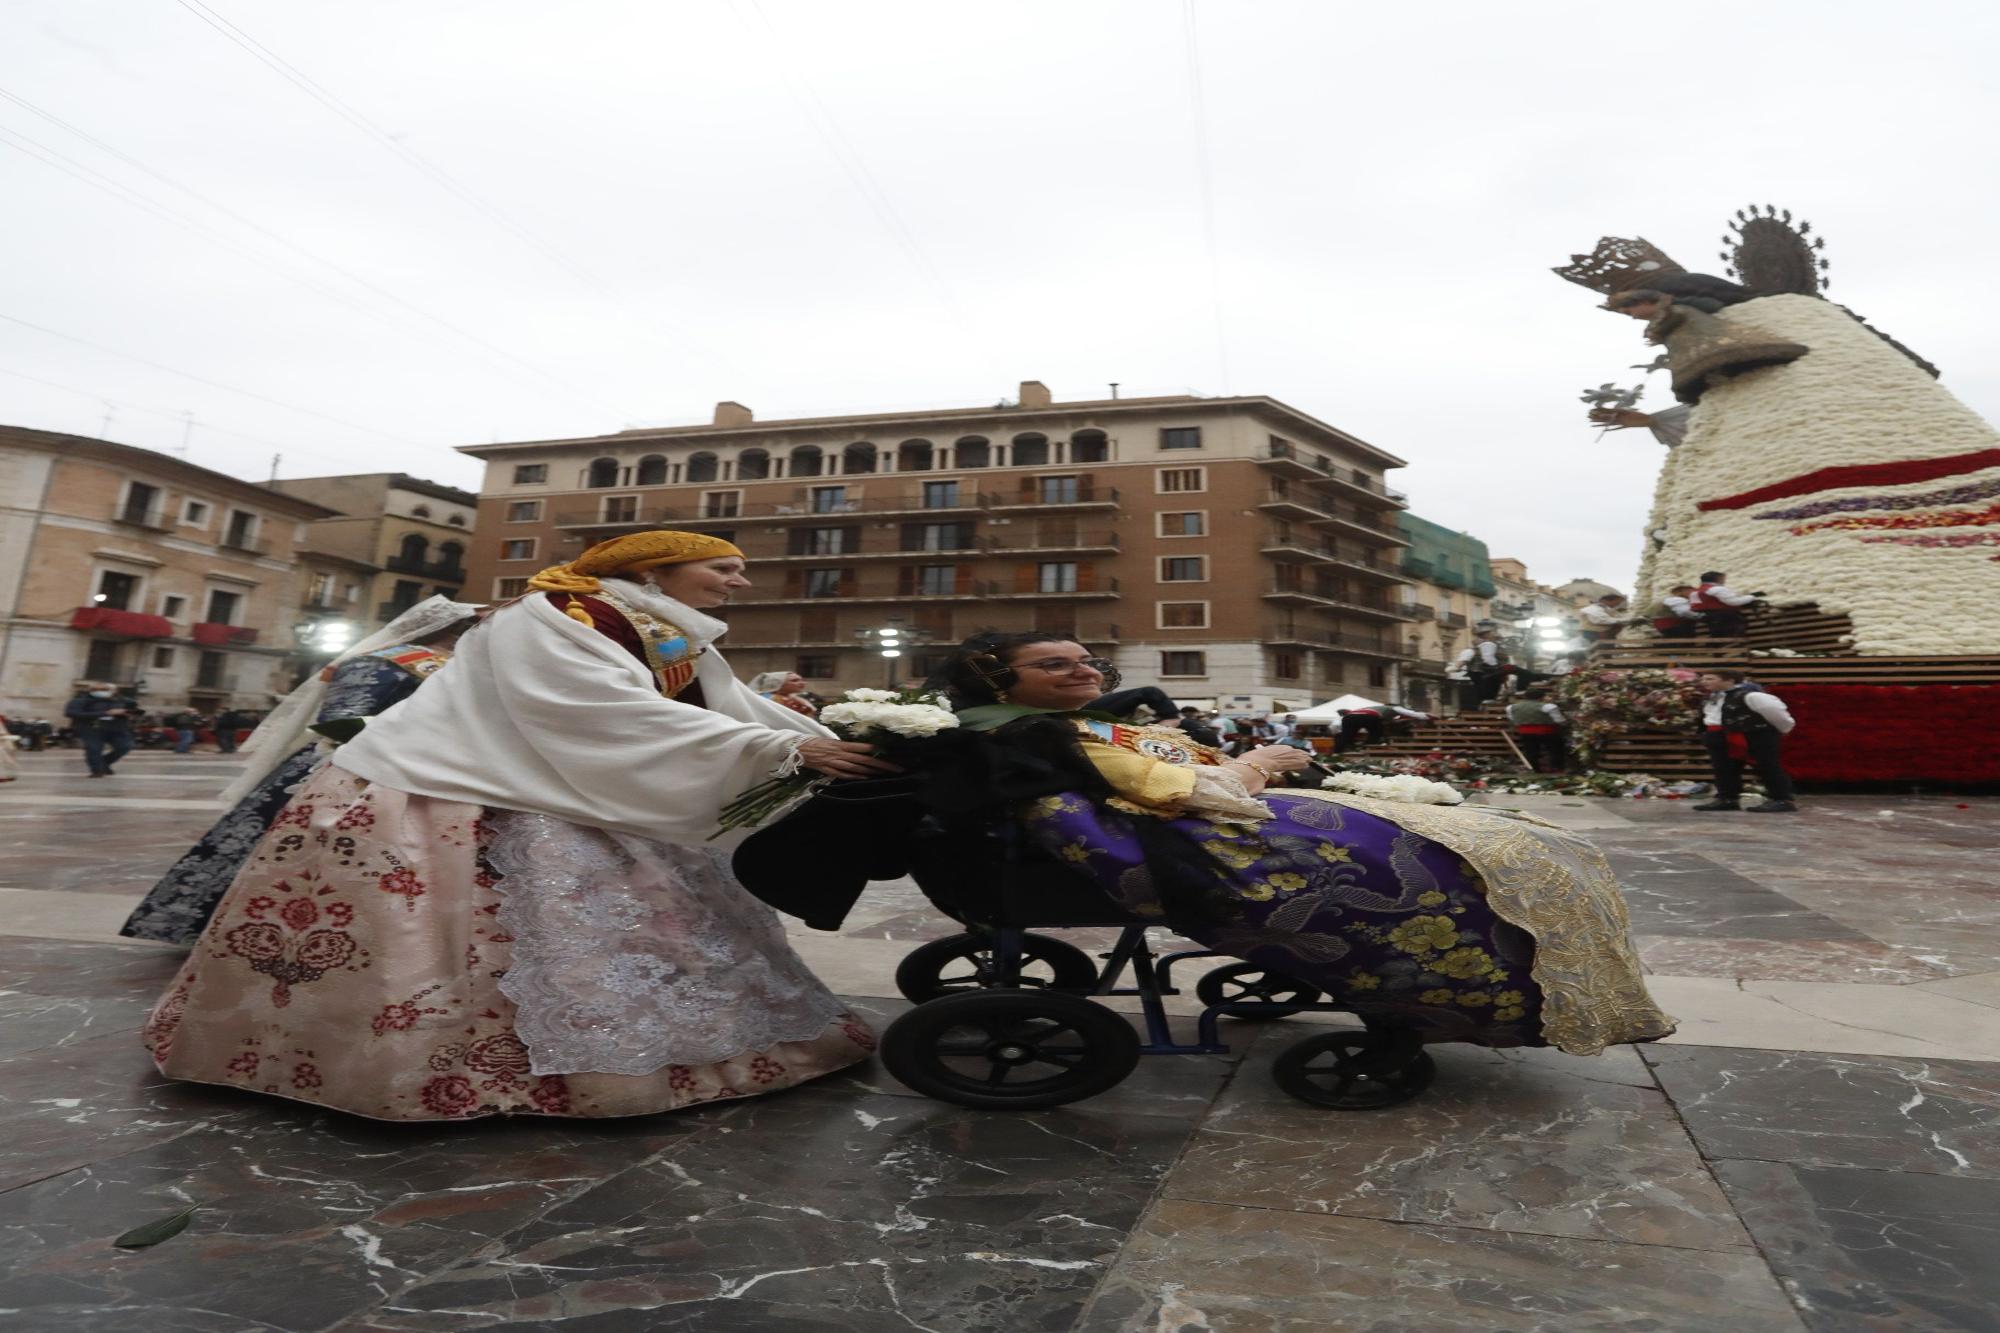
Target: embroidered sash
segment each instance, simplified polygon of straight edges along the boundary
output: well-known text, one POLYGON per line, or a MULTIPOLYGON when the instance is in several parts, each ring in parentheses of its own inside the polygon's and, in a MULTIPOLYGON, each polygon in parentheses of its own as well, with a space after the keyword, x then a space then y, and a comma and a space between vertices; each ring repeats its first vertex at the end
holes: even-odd
POLYGON ((450 658, 449 652, 419 646, 398 645, 377 650, 369 654, 398 666, 419 679, 423 679, 439 670, 450 658))
POLYGON ((604 589, 592 595, 617 611, 633 629, 644 646, 648 665, 662 694, 673 699, 694 681, 697 660, 705 649, 696 648, 687 632, 669 622, 626 604, 604 589))
POLYGON ((1136 727, 1114 722, 1080 719, 1077 724, 1087 738, 1135 752, 1165 763, 1183 766, 1211 766, 1222 761, 1215 752, 1195 742, 1178 729, 1154 726, 1136 727))

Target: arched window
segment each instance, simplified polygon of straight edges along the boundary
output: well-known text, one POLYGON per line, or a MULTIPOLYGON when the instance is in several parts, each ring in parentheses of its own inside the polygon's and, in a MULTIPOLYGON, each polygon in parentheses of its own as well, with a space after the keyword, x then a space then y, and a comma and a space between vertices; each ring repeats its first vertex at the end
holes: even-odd
POLYGON ((1012 439, 1010 462, 1016 466, 1033 466, 1046 464, 1049 460, 1049 444, 1045 435, 1031 432, 1018 435, 1012 439))
POLYGON ((739 480, 764 479, 770 475, 770 457, 767 451, 760 449, 747 449, 740 453, 737 460, 736 476, 739 480))
POLYGON ((647 455, 638 461, 636 472, 636 484, 642 486, 665 485, 667 478, 667 459, 659 455, 647 455))
POLYGON ((899 472, 931 470, 934 465, 934 448, 930 441, 922 439, 912 439, 902 443, 898 450, 896 466, 899 472))
POLYGON ((1070 463, 1102 463, 1108 461, 1108 439, 1104 430, 1088 429, 1072 433, 1069 457, 1070 463))
POLYGON ((712 482, 717 479, 719 468, 718 457, 713 453, 704 451, 693 454, 688 458, 684 475, 687 482, 712 482))
POLYGON ((991 465, 991 446, 989 440, 979 435, 960 438, 954 445, 954 466, 962 468, 983 468, 991 465))
POLYGON ((399 547, 399 558, 402 563, 413 565, 424 564, 428 556, 429 542, 423 534, 409 533, 402 538, 399 547))
POLYGON ((453 576, 461 569, 464 546, 457 541, 447 540, 439 544, 437 555, 438 562, 443 568, 440 572, 440 576, 453 576))
POLYGON ((794 448, 789 455, 789 475, 794 476, 820 476, 823 471, 823 453, 818 447, 807 445, 794 448))
POLYGON ((599 458, 591 462, 587 470, 586 486, 592 488, 604 488, 618 485, 619 465, 615 458, 599 458))
POLYGON ((466 526, 466 518, 461 514, 457 513, 453 513, 446 520, 449 525, 462 528, 466 526))
POLYGON ((872 473, 877 470, 878 455, 876 448, 872 443, 856 442, 845 447, 842 453, 842 470, 843 474, 872 473))
POLYGON ((432 512, 428 506, 422 505, 417 505, 412 508, 411 513, 413 517, 423 518, 427 519, 432 516, 432 512))

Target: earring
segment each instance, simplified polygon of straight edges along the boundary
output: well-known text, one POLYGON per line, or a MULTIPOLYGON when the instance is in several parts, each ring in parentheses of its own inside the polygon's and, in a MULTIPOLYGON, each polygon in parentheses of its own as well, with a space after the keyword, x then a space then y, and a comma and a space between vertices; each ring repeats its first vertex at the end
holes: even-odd
POLYGON ((1003 704, 1010 702, 1008 692, 1004 690, 996 691, 996 701, 1003 704))

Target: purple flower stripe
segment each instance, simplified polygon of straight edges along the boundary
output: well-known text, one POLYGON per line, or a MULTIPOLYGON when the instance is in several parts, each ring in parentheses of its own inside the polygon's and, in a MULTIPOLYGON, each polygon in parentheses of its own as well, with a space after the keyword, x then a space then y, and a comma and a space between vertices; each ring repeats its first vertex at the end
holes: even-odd
POLYGON ((1760 513, 1753 517, 1762 520, 1787 520, 1812 518, 1829 514, 1873 509, 1904 510, 1937 505, 1962 503, 2000 496, 2000 477, 1920 494, 1863 496, 1821 501, 1810 504, 1760 513))

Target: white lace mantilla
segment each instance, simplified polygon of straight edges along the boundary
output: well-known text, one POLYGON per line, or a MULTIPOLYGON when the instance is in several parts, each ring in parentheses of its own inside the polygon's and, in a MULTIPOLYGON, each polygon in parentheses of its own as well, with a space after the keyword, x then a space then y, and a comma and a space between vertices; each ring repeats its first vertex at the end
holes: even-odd
POLYGON ((513 939, 513 960, 499 988, 518 1008, 515 1025, 537 1075, 584 1073, 647 1075, 671 1064, 698 1066, 819 1036, 844 1008, 788 946, 778 916, 734 881, 725 851, 656 842, 579 826, 542 814, 495 811, 488 861, 500 877, 499 923, 513 939))

